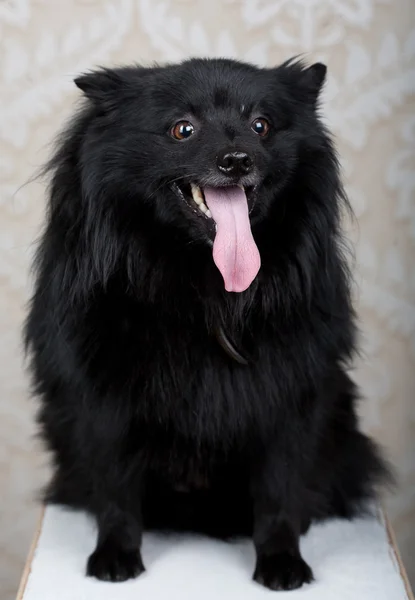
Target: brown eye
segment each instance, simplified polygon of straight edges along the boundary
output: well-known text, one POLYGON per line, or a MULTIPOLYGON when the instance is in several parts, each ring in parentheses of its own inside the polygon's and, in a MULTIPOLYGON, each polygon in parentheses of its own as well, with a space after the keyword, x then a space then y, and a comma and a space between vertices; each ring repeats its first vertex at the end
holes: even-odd
POLYGON ((257 134, 261 136, 265 136, 269 132, 270 126, 270 124, 267 119, 263 118, 257 118, 252 122, 251 127, 253 131, 257 134))
POLYGON ((183 120, 176 123, 171 130, 171 135, 176 139, 182 141, 192 136, 195 130, 193 125, 188 121, 183 120))

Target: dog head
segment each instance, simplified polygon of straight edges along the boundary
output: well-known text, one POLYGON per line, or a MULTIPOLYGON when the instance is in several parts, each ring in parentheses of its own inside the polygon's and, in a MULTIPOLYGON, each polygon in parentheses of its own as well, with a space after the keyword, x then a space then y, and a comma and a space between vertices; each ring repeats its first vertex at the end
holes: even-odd
POLYGON ((226 59, 192 59, 178 65, 150 68, 136 67, 97 71, 80 77, 74 81, 92 103, 94 115, 85 134, 81 155, 84 193, 91 197, 100 188, 103 196, 117 199, 125 213, 137 202, 153 211, 163 223, 186 231, 194 240, 213 244, 213 257, 228 291, 242 291, 249 287, 260 267, 260 257, 251 229, 266 216, 269 208, 290 180, 300 159, 300 151, 322 131, 316 113, 318 95, 325 78, 326 67, 318 63, 308 67, 298 62, 288 62, 277 68, 263 69, 226 59))

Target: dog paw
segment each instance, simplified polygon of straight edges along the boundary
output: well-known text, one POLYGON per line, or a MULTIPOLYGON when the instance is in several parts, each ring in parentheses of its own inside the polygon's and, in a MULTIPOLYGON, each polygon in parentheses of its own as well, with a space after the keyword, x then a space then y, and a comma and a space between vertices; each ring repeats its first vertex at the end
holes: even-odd
POLYGON ((93 554, 89 557, 87 565, 87 575, 104 581, 121 582, 139 576, 145 569, 142 561, 140 552, 135 550, 125 550, 115 546, 106 545, 96 549, 93 554))
POLYGON ((299 588, 304 584, 309 583, 313 581, 313 575, 311 569, 303 559, 299 556, 293 556, 287 553, 274 554, 274 555, 258 557, 256 568, 253 578, 260 584, 274 591, 289 590, 293 590, 299 588))

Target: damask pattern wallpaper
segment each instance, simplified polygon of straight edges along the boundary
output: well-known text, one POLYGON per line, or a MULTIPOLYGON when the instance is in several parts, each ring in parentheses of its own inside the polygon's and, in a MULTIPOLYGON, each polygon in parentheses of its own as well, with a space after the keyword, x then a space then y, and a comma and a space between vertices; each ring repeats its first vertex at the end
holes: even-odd
POLYGON ((47 460, 33 436, 34 402, 29 397, 19 333, 30 288, 29 266, 44 211, 45 185, 33 178, 50 150, 50 143, 80 95, 71 81, 77 73, 99 64, 164 61, 176 61, 188 55, 237 57, 260 64, 273 65, 302 52, 311 60, 322 60, 329 65, 329 76, 324 95, 324 116, 337 136, 348 192, 358 220, 348 228, 356 247, 356 299, 360 317, 362 352, 355 371, 366 400, 362 405, 363 425, 384 445, 398 469, 398 491, 386 500, 408 569, 415 581, 415 140, 415 5, 412 0, 65 0, 0 0, 0 435, 0 600, 13 599, 36 519, 36 495, 47 474, 47 460))

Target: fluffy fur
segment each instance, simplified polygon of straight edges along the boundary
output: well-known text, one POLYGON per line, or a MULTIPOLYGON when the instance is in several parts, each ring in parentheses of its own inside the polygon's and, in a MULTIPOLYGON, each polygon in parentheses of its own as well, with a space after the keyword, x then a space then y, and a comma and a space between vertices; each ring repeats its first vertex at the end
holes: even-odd
POLYGON ((51 178, 47 223, 36 259, 36 285, 26 329, 36 393, 41 397, 39 421, 44 439, 53 455, 55 469, 46 500, 85 510, 97 517, 98 545, 88 562, 87 574, 114 582, 136 576, 144 569, 140 553, 142 528, 193 530, 216 536, 252 535, 258 556, 254 579, 272 589, 292 589, 312 580, 312 572, 299 553, 299 538, 313 520, 338 515, 349 518, 361 511, 387 473, 376 448, 357 428, 356 390, 345 369, 355 350, 355 329, 347 266, 341 251, 340 214, 345 201, 335 150, 318 116, 318 95, 325 77, 325 66, 290 62, 274 69, 261 69, 231 60, 191 60, 166 67, 105 69, 84 75, 75 81, 87 98, 62 136, 48 168, 51 178), (256 166, 246 182, 251 186, 251 225, 263 265, 252 285, 243 294, 227 293, 212 257, 212 224, 177 195, 173 184, 226 185, 214 159, 225 148, 242 150, 252 157, 256 166), (181 143, 171 137, 170 128, 182 118, 193 122, 197 132, 181 143), (249 126, 256 116, 265 116, 272 125, 267 137, 259 137, 249 126), (244 365, 223 349, 228 344, 248 362, 244 365))

